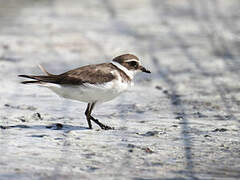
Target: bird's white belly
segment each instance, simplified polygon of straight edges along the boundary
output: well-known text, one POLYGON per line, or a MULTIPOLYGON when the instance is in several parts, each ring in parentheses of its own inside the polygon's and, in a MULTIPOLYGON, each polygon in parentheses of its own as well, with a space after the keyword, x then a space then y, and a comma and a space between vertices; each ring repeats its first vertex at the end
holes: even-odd
POLYGON ((100 102, 98 103, 105 102, 111 100, 127 89, 131 84, 126 82, 122 82, 119 80, 113 80, 113 81, 102 84, 97 84, 99 85, 86 83, 83 86, 77 85, 68 86, 70 85, 64 85, 48 84, 44 85, 60 96, 66 98, 90 103, 91 102, 100 102))

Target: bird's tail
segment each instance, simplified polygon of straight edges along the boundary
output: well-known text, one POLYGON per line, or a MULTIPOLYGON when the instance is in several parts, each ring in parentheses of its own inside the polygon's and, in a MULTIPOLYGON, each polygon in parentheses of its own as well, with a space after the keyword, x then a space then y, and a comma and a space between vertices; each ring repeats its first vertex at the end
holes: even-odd
POLYGON ((39 83, 49 82, 52 83, 56 83, 57 81, 56 75, 54 75, 46 71, 45 67, 44 69, 40 64, 39 67, 46 75, 42 76, 26 75, 19 75, 17 76, 25 78, 34 79, 30 81, 23 81, 20 83, 24 84, 39 83))
POLYGON ((38 66, 42 72, 49 76, 52 76, 54 74, 49 73, 43 66, 39 64, 38 66))

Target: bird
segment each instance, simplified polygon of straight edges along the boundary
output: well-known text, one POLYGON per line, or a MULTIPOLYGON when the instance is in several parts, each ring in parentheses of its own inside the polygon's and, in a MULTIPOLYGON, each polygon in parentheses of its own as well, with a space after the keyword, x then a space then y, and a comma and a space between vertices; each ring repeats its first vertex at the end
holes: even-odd
POLYGON ((93 64, 88 65, 77 68, 57 75, 49 73, 45 68, 40 65, 39 67, 45 75, 18 75, 19 77, 31 79, 32 80, 23 81, 20 83, 25 84, 37 84, 48 88, 61 97, 69 99, 87 103, 87 107, 85 113, 89 129, 92 129, 92 121, 98 125, 103 130, 115 129, 102 123, 91 115, 94 108, 96 104, 100 104, 109 101, 113 99, 125 91, 130 87, 133 86, 133 80, 134 76, 137 72, 152 73, 142 65, 138 57, 132 54, 122 54, 112 59, 109 63, 93 64))

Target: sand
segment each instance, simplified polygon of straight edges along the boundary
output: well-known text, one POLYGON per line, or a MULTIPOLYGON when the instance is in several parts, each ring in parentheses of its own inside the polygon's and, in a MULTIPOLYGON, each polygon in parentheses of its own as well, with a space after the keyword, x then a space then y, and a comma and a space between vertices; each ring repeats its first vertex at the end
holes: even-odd
POLYGON ((134 0, 130 1, 104 0, 99 1, 27 0, 1 0, 0 15, 0 130, 0 180, 36 180, 97 179, 101 180, 116 179, 146 180, 175 179, 240 179, 240 72, 240 19, 239 14, 240 4, 238 0, 184 0, 180 1, 174 0, 134 0), (107 125, 114 126, 115 130, 105 131, 94 125, 94 130, 87 129, 87 122, 83 114, 87 104, 60 98, 47 89, 35 85, 29 86, 20 84, 21 79, 16 76, 20 74, 41 74, 36 65, 41 64, 49 71, 57 74, 87 64, 107 62, 121 53, 132 53, 137 55, 145 66, 152 71, 152 75, 140 74, 135 78, 135 86, 114 100, 96 107, 93 115, 107 125))

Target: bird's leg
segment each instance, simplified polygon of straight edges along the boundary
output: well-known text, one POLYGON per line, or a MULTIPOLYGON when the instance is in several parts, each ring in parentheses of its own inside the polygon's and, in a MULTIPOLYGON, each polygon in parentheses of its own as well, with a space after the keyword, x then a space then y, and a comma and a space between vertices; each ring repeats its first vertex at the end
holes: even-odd
POLYGON ((87 120, 89 128, 90 129, 92 129, 91 118, 91 117, 90 113, 91 115, 90 111, 91 103, 88 103, 85 113, 87 120))
POLYGON ((115 129, 111 127, 103 124, 99 121, 93 117, 91 115, 93 109, 96 103, 92 103, 90 107, 90 111, 89 109, 90 114, 89 115, 91 120, 95 122, 95 123, 101 127, 101 129, 107 130, 111 129, 115 129))

